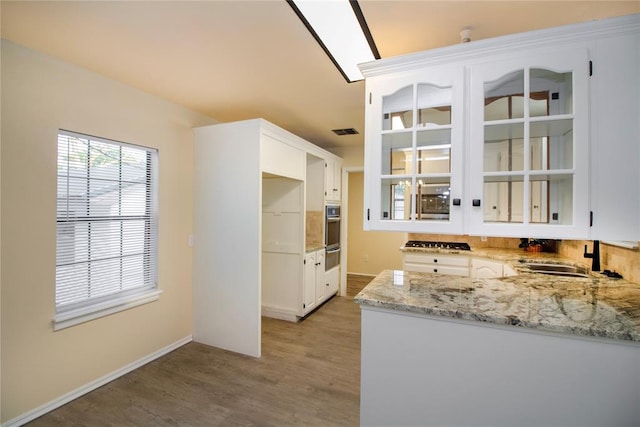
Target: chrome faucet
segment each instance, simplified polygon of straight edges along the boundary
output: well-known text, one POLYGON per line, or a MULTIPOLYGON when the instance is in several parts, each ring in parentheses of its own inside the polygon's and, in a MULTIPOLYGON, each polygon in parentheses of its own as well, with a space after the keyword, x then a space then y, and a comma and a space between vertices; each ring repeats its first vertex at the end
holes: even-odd
POLYGON ((584 258, 592 258, 592 264, 591 271, 600 271, 601 267, 600 266, 600 257, 599 244, 599 240, 593 240, 593 252, 588 254, 587 249, 587 245, 585 245, 584 252, 584 258))

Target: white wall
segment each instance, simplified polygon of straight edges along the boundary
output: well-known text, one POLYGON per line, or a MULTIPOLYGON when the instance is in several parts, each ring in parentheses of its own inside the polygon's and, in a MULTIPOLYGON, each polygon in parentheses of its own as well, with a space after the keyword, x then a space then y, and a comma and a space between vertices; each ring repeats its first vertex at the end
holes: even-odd
POLYGON ((1 315, 2 422, 13 419, 146 356, 192 336, 192 252, 187 239, 192 230, 193 202, 193 144, 192 127, 211 124, 214 120, 85 70, 2 40, 2 75, 1 234, 2 238, 1 315), (51 323, 55 310, 56 181, 57 132, 60 128, 159 149, 159 289, 163 291, 158 301, 56 332, 52 330, 51 323))

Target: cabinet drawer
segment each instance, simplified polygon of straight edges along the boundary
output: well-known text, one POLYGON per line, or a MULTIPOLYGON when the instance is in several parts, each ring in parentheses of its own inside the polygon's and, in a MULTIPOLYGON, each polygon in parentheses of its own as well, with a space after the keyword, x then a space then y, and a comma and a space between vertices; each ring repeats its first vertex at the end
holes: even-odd
POLYGON ((469 268, 469 257, 465 256, 434 254, 427 254, 405 253, 404 260, 407 263, 419 263, 433 265, 443 265, 469 268))
POLYGON ((441 265, 429 264, 415 263, 411 263, 405 262, 403 265, 403 269, 407 271, 430 273, 442 274, 446 275, 469 276, 469 270, 468 266, 460 267, 441 265))

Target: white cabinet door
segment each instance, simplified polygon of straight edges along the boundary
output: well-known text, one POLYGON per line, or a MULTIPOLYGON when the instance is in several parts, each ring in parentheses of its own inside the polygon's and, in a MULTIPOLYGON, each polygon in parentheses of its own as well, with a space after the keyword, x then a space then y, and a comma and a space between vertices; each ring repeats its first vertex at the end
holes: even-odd
POLYGON ((328 284, 326 297, 328 297, 337 293, 339 288, 340 274, 340 267, 338 266, 333 268, 325 273, 326 279, 326 283, 328 284))
POLYGON ((366 230, 385 230, 446 233, 462 233, 462 204, 463 170, 464 69, 461 65, 453 66, 435 66, 402 73, 379 76, 367 80, 365 167, 365 188, 364 201, 366 230))
POLYGON ((310 252, 305 255, 304 264, 304 290, 303 313, 307 313, 316 307, 316 300, 315 296, 316 292, 316 272, 317 268, 316 263, 316 252, 310 252))
POLYGON ((318 250, 316 253, 316 263, 315 282, 316 296, 315 294, 317 305, 323 302, 325 298, 327 285, 325 274, 325 254, 324 250, 318 250))
POLYGON ((470 66, 470 133, 469 196, 471 203, 466 206, 469 219, 469 234, 475 235, 583 238, 589 238, 589 117, 588 76, 589 64, 586 49, 563 50, 553 49, 539 50, 520 57, 470 66))
POLYGON ((640 73, 640 34, 636 33, 621 36, 602 38, 597 41, 594 51, 593 60, 591 125, 592 135, 591 209, 594 213, 592 233, 592 239, 635 241, 640 240, 640 88, 638 81, 640 73))
POLYGON ((327 159, 325 162, 325 200, 328 202, 340 202, 341 198, 341 162, 331 159, 327 159))
POLYGON ((503 268, 504 264, 503 262, 484 259, 478 258, 472 258, 471 261, 470 274, 472 278, 494 278, 503 277, 503 268))

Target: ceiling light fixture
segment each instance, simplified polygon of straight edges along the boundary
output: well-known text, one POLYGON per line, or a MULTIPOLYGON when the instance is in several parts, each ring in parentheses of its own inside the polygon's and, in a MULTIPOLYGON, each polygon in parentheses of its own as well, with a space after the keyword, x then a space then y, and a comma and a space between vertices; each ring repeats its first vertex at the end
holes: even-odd
POLYGON ((314 1, 309 0, 286 0, 344 77, 349 83, 364 79, 357 65, 361 63, 381 59, 359 5, 355 0, 314 1))

